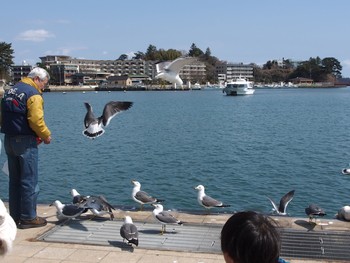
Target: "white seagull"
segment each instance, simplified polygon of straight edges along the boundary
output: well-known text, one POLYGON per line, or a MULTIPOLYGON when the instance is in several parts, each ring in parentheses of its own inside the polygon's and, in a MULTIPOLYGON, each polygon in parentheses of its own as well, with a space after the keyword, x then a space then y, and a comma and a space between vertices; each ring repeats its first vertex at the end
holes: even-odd
POLYGON ((127 244, 131 246, 132 246, 133 243, 136 246, 138 246, 138 232, 137 228, 133 223, 132 218, 129 216, 125 216, 124 222, 120 229, 120 234, 124 242, 126 239, 127 244))
POLYGON ((229 207, 230 205, 223 204, 223 202, 217 200, 205 194, 205 187, 202 185, 198 185, 198 186, 193 189, 199 190, 198 191, 197 200, 200 205, 207 209, 210 209, 214 207, 229 207))
POLYGON ((347 206, 344 206, 340 209, 339 210, 337 214, 337 218, 341 220, 350 221, 350 207, 349 205, 345 205, 347 206))
POLYGON ((106 131, 102 128, 105 127, 110 123, 111 119, 121 112, 129 109, 133 104, 133 102, 123 101, 110 101, 105 105, 102 116, 96 118, 93 113, 92 108, 90 104, 86 102, 84 103, 86 107, 87 111, 85 116, 84 121, 85 130, 83 131, 83 135, 91 139, 97 138, 102 135, 106 131))
POLYGON ((59 220, 74 218, 75 218, 81 215, 85 210, 86 209, 75 204, 62 204, 62 202, 58 200, 57 200, 50 204, 50 206, 54 205, 56 208, 56 215, 59 220))
POLYGON ((286 210, 289 203, 293 198, 294 196, 295 190, 292 190, 283 196, 280 200, 279 207, 275 204, 273 200, 268 197, 267 197, 270 201, 273 207, 274 212, 275 212, 279 215, 287 215, 286 210))
POLYGON ((141 206, 140 210, 143 210, 143 205, 146 204, 150 204, 162 202, 165 200, 155 198, 143 191, 141 191, 141 186, 140 182, 133 180, 131 181, 134 185, 132 192, 132 196, 133 200, 141 204, 141 206))
POLYGON ((183 222, 177 219, 167 211, 163 211, 163 206, 160 204, 153 204, 151 205, 155 207, 153 211, 154 212, 152 212, 155 219, 162 224, 161 233, 162 235, 165 231, 166 233, 166 225, 169 224, 175 224, 182 225, 183 223, 183 222))
POLYGON ((11 216, 9 215, 5 206, 1 199, 0 200, 0 256, 2 256, 10 252, 12 248, 16 235, 17 231, 17 227, 16 224, 11 216))
POLYGON ((190 64, 197 60, 196 58, 192 57, 181 57, 171 62, 163 62, 156 64, 157 72, 157 76, 156 74, 155 78, 160 78, 172 83, 178 85, 182 88, 183 83, 182 79, 179 77, 179 73, 182 68, 186 65, 190 64))
POLYGON ((350 168, 345 168, 343 169, 342 170, 342 174, 350 175, 350 168))

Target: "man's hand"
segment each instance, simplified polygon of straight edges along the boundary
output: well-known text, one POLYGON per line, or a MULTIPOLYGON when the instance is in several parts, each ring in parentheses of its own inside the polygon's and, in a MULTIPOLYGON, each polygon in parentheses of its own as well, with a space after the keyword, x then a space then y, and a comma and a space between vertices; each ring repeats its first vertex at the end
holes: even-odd
POLYGON ((44 139, 43 140, 44 144, 50 144, 51 140, 51 136, 48 137, 44 139))

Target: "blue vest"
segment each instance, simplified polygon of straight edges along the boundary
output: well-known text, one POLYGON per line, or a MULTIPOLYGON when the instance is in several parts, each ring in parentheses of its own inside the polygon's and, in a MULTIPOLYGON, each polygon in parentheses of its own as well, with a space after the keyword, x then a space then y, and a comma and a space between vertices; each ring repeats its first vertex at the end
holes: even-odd
POLYGON ((31 96, 36 95, 41 95, 33 86, 20 82, 5 92, 1 104, 1 111, 2 119, 1 128, 1 132, 10 135, 32 135, 36 136, 35 132, 30 128, 27 118, 27 101, 31 96))

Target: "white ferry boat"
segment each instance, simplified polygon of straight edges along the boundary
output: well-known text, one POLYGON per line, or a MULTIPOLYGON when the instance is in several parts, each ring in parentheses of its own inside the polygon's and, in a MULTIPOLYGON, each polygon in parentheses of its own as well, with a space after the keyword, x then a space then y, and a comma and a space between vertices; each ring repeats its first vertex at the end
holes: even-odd
POLYGON ((254 94, 255 90, 253 87, 253 83, 242 78, 238 78, 234 81, 228 82, 223 90, 224 93, 229 96, 246 95, 250 95, 254 94))

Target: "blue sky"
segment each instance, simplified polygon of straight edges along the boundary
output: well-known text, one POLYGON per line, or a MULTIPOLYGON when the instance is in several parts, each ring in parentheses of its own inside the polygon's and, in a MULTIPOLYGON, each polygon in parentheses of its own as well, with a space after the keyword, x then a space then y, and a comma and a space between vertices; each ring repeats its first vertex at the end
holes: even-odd
POLYGON ((0 42, 11 43, 15 53, 14 63, 19 64, 24 60, 31 64, 39 62, 39 56, 54 55, 68 55, 76 58, 97 59, 117 59, 120 55, 140 51, 145 52, 150 44, 163 49, 171 48, 188 51, 192 43, 204 51, 209 47, 213 55, 224 61, 263 64, 270 60, 279 59, 307 60, 311 57, 335 57, 343 67, 342 75, 350 78, 350 14, 350 0, 314 0, 292 0, 288 1, 278 0, 211 1, 207 0, 182 0, 168 1, 164 0, 92 1, 49 1, 37 0, 26 3, 15 1, 5 1, 1 4, 0 29, 0 42))

